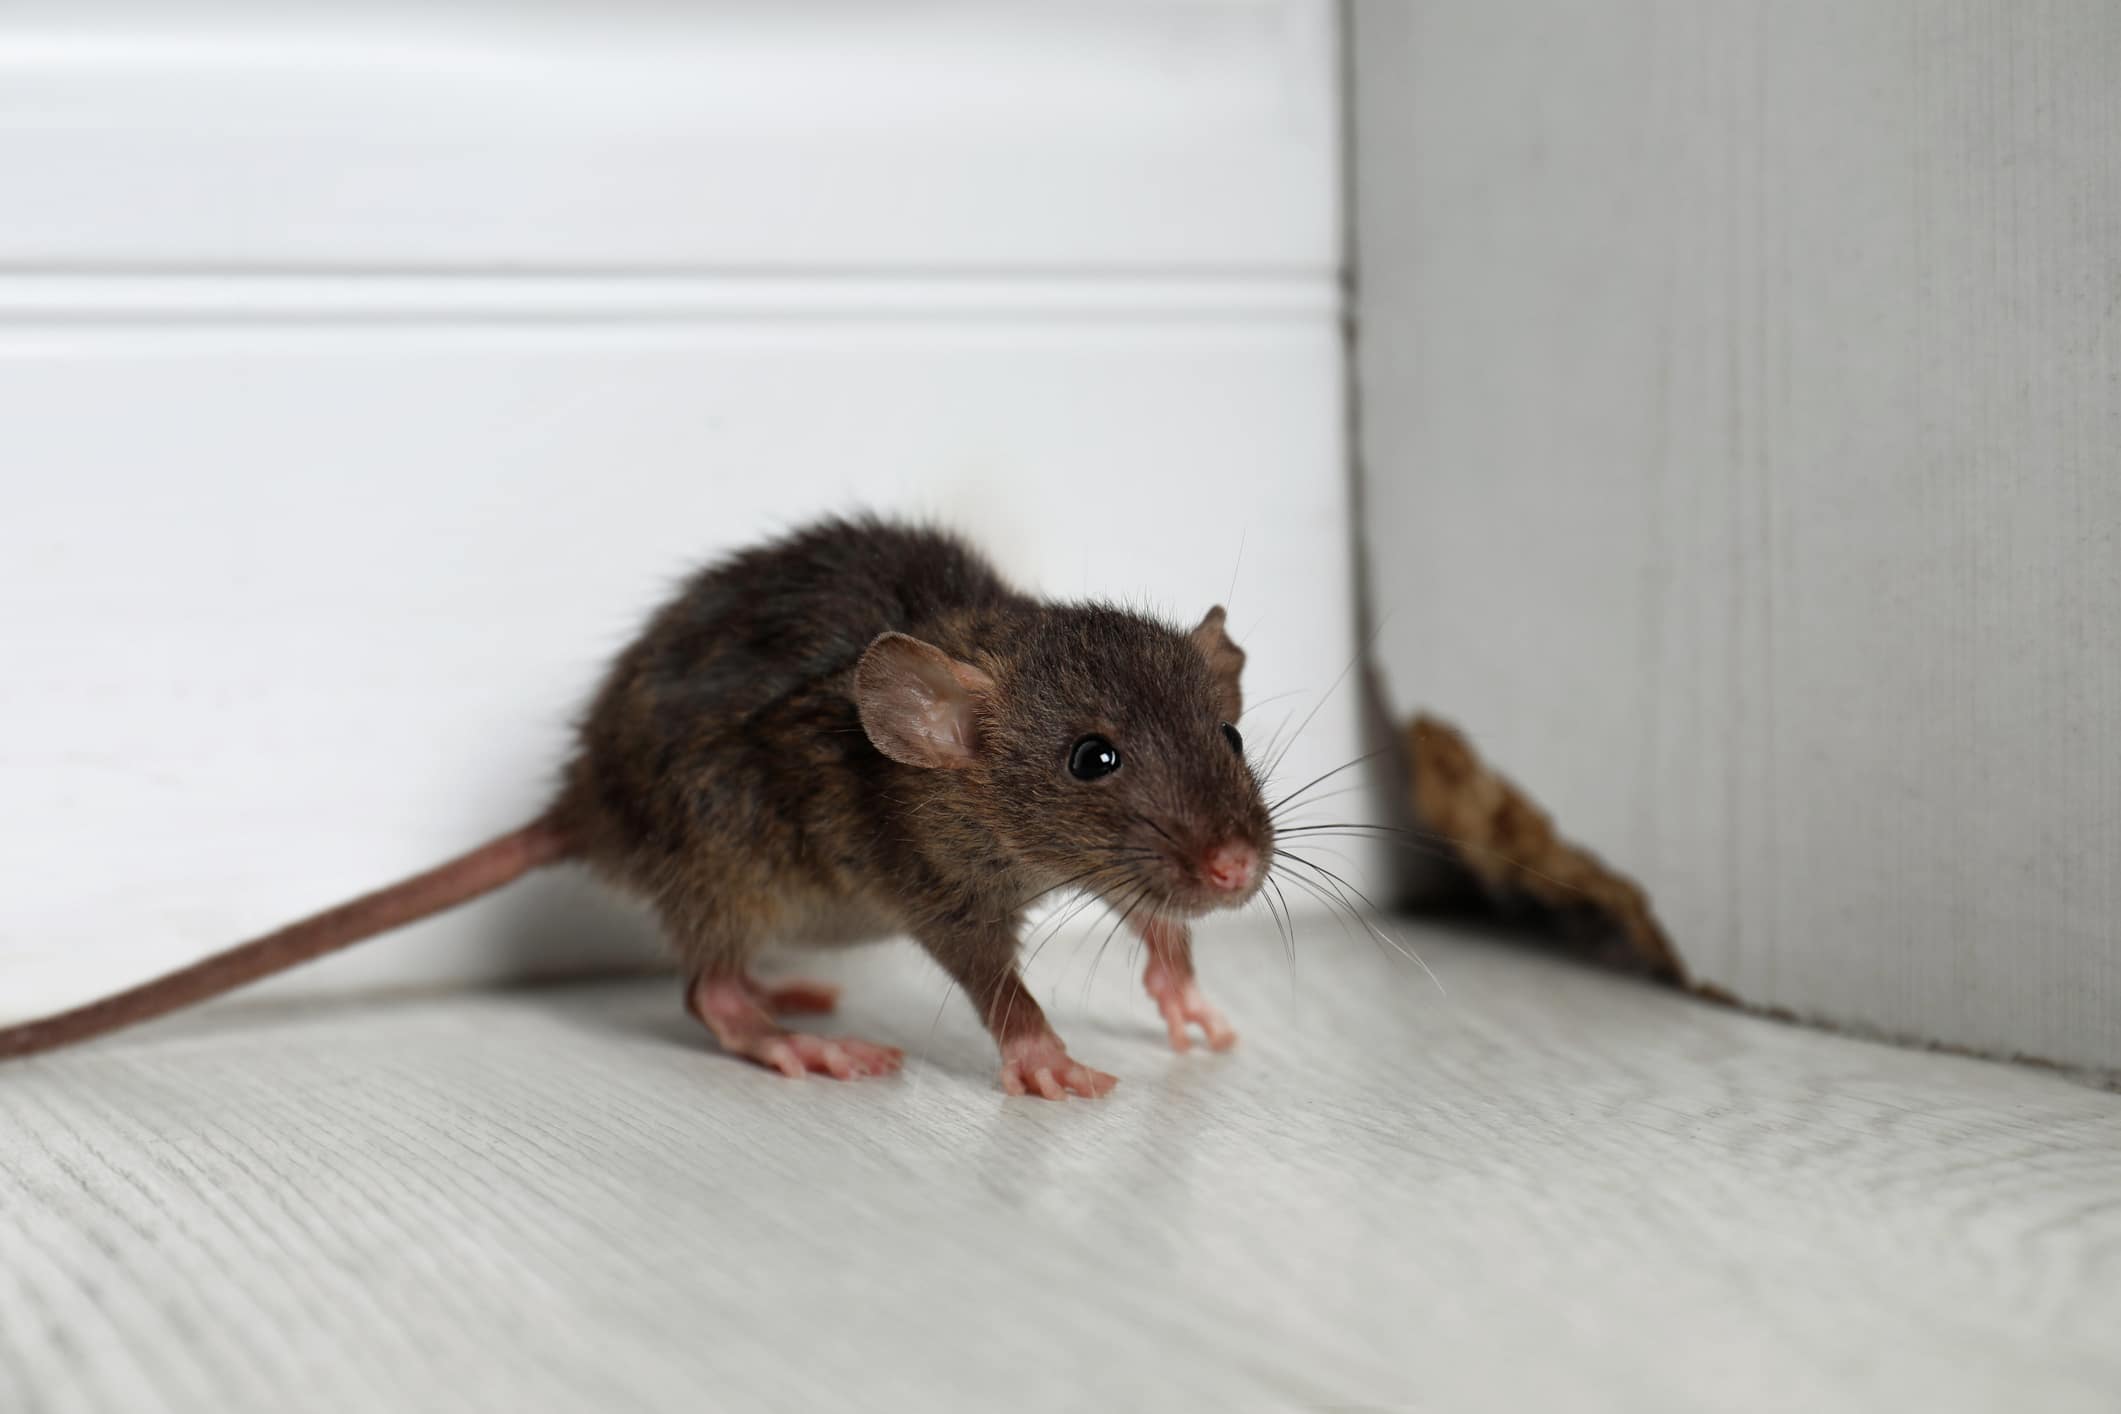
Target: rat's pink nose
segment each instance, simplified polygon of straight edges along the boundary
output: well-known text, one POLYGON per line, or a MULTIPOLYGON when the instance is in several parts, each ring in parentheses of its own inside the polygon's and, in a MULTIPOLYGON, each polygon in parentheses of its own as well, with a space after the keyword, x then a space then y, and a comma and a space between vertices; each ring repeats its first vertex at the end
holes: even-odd
POLYGON ((1248 843, 1232 840, 1213 845, 1202 855, 1202 872, 1206 881, 1215 889, 1235 893, 1250 887, 1258 872, 1259 860, 1257 851, 1248 843))

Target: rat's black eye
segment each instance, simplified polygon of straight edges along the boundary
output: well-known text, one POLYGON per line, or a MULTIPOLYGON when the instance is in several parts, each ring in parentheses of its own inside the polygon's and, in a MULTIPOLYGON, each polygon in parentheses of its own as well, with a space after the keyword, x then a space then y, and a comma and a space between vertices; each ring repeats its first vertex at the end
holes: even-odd
POLYGON ((1071 750, 1068 762, 1069 772, 1078 779, 1086 781, 1094 780, 1110 774, 1119 769, 1122 763, 1120 754, 1115 746, 1103 737, 1092 735, 1080 739, 1071 750))
POLYGON ((1234 753, 1242 758, 1243 752, 1243 740, 1237 728, 1229 723, 1221 723, 1220 731, 1234 753))

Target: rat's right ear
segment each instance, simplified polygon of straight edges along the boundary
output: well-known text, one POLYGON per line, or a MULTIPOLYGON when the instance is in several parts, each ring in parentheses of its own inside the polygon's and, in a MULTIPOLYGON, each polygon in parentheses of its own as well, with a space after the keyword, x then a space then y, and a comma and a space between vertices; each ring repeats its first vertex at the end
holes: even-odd
POLYGON ((1191 634, 1192 641, 1207 661, 1218 692, 1220 710, 1226 722, 1236 723, 1242 714, 1241 673, 1247 656, 1227 634, 1225 626, 1226 612, 1220 604, 1211 608, 1191 634))
POLYGON ((891 631, 874 639, 861 656, 854 677, 854 696, 863 730, 879 751, 896 762, 926 768, 965 768, 975 763, 978 749, 978 715, 980 699, 995 690, 991 676, 925 641, 891 631))

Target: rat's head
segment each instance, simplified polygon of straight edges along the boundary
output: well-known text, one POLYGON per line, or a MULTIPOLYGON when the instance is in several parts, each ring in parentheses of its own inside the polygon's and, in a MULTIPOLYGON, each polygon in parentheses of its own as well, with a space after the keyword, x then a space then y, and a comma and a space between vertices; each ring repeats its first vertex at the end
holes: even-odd
POLYGON ((973 664, 906 634, 883 634, 868 647, 857 670, 855 694, 865 732, 882 753, 902 763, 955 774, 966 811, 1005 842, 1033 873, 1050 881, 1075 880, 1121 907, 1191 915, 1247 902, 1263 883, 1273 851, 1273 830, 1238 730, 1244 655, 1224 632, 1224 611, 1217 606, 1190 633, 1114 607, 1085 605, 1052 607, 1011 626, 1005 639, 973 664))

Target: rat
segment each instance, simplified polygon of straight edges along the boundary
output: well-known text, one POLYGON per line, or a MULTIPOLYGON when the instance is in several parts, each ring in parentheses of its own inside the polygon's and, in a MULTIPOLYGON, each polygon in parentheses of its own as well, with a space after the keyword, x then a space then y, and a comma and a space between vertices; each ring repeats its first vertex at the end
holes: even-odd
POLYGON ((758 981, 751 967, 775 943, 845 944, 910 934, 969 998, 1001 1052, 1001 1087, 1011 1095, 1100 1097, 1117 1079, 1074 1060, 1022 980, 1018 958, 1027 908, 1067 889, 1097 896, 1146 944, 1145 983, 1179 1052, 1198 1026, 1211 1049, 1228 1049, 1237 1036, 1195 980, 1189 921, 1254 898, 1274 861, 1274 826, 1238 729, 1244 656, 1215 606, 1190 631, 1111 604, 1046 602, 1015 589, 969 544, 945 530, 859 516, 829 519, 729 557, 693 575, 613 663, 586 712, 551 806, 533 822, 433 869, 100 1001, 0 1031, 0 1058, 48 1050, 168 1012, 481 896, 541 867, 570 861, 651 908, 683 975, 686 1007, 727 1052, 788 1075, 852 1079, 896 1072, 904 1054, 894 1047, 785 1029, 783 1015, 832 1011, 838 990, 822 983, 758 981))

